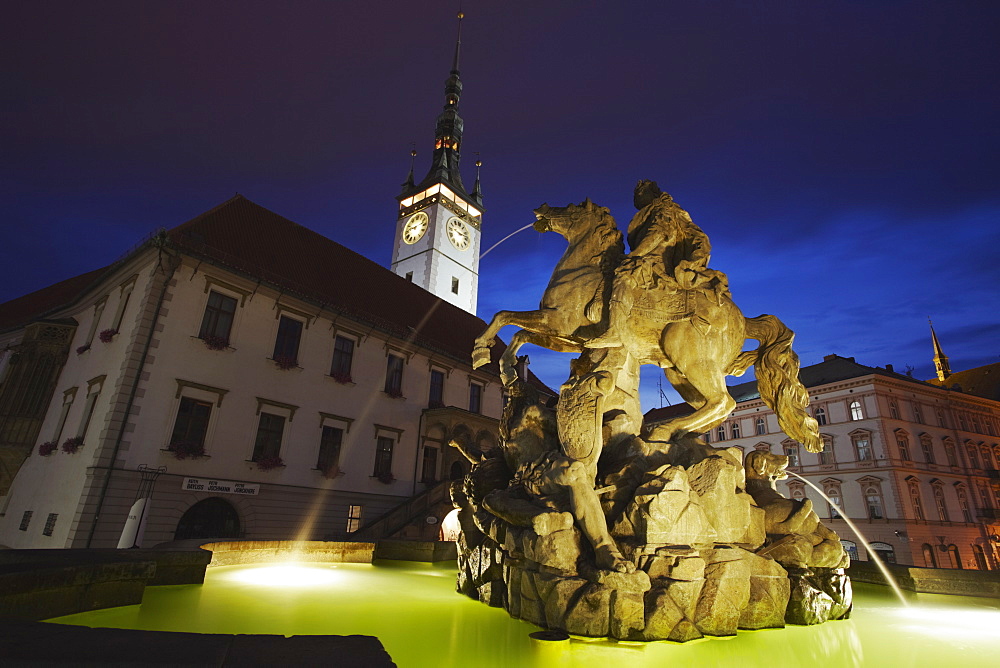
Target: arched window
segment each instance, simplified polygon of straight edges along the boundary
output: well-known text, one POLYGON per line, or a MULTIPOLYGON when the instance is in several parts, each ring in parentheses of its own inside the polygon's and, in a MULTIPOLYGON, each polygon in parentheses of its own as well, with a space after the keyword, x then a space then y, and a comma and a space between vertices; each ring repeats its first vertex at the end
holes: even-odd
POLYGON ((889 401, 889 413, 891 418, 895 419, 899 419, 899 415, 897 406, 894 401, 889 401))
POLYGON ((821 438, 823 443, 823 450, 819 453, 820 465, 831 465, 835 464, 834 448, 832 437, 826 434, 821 434, 821 438))
POLYGON ((941 521, 949 522, 949 516, 943 490, 941 484, 933 484, 933 491, 937 512, 941 521))
POLYGON ((956 545, 952 544, 947 547, 947 551, 951 564, 951 568, 958 569, 962 569, 962 564, 960 554, 958 549, 956 545))
POLYGON ((865 488, 864 493, 869 519, 882 519, 884 515, 881 491, 873 486, 865 488))
POLYGON ((825 409, 822 407, 817 407, 814 412, 814 416, 819 426, 827 425, 827 417, 825 409))
POLYGON ((734 421, 731 426, 731 430, 732 438, 736 439, 741 437, 740 421, 734 421))
POLYGON ((980 450, 982 458, 983 468, 987 470, 995 470, 996 468, 993 461, 992 450, 987 445, 980 443, 980 450))
POLYGON ((897 431, 896 436, 897 447, 899 452, 900 459, 904 461, 910 461, 911 459, 909 451, 909 445, 908 438, 905 432, 897 431))
POLYGON ((833 479, 829 479, 829 481, 824 481, 824 492, 832 503, 828 504, 829 508, 829 515, 830 519, 840 519, 841 515, 837 508, 842 506, 842 496, 840 484, 833 479))
POLYGON ((756 435, 764 435, 767 433, 765 419, 762 417, 758 417, 755 423, 756 435))
POLYGON ((856 400, 851 402, 849 406, 850 412, 851 420, 856 421, 864 419, 861 402, 856 400))
POLYGON ((933 450, 933 442, 931 436, 925 433, 920 435, 919 438, 923 455, 925 462, 933 464, 935 461, 933 450))
POLYGON ((955 444, 953 440, 947 437, 946 436, 943 440, 947 460, 950 466, 956 467, 959 466, 957 456, 955 444))
POLYGON ((976 564, 978 569, 984 571, 989 570, 989 566, 982 546, 977 544, 973 544, 972 549, 976 564))
POLYGON ((797 443, 793 442, 786 442, 783 446, 784 453, 788 458, 788 468, 796 468, 800 466, 799 453, 799 447, 797 443))
POLYGON ((722 441, 726 440, 726 434, 725 425, 720 425, 717 429, 717 441, 722 441))
POLYGON ((892 564, 896 563, 896 556, 893 546, 883 542, 872 542, 871 545, 872 551, 875 552, 882 561, 887 564, 892 564))
POLYGON ((977 451, 975 447, 971 445, 967 445, 966 449, 968 454, 970 467, 977 470, 981 468, 977 451))
POLYGON ((956 485, 956 491, 960 508, 962 512, 964 522, 968 523, 972 523, 973 521, 972 515, 968 499, 967 490, 963 484, 956 485))
POLYGON ((910 478, 907 483, 915 520, 924 520, 925 518, 922 506, 922 500, 920 494, 919 483, 916 479, 910 478))
POLYGON ((923 424, 923 419, 922 410, 920 404, 913 402, 913 410, 915 421, 918 423, 923 424))
POLYGON ((945 416, 944 411, 938 409, 937 414, 938 425, 941 427, 947 427, 946 419, 945 416))
POLYGON ((933 546, 925 542, 922 546, 922 552, 926 567, 931 568, 938 568, 936 557, 933 546))
POLYGON ((862 431, 852 432, 851 435, 856 454, 857 461, 869 461, 874 459, 871 444, 871 437, 869 432, 862 431))
POLYGON ((214 538, 240 538, 240 521, 238 513, 230 503, 218 497, 211 497, 196 503, 185 512, 179 521, 174 536, 174 540, 214 538))

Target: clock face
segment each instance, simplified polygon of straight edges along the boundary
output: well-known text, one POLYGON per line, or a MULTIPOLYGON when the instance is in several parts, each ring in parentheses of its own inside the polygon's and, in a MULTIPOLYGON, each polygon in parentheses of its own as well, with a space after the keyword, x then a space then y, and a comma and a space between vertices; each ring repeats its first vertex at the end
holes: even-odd
POLYGON ((456 249, 465 251, 469 246, 471 241, 471 234, 466 224, 457 217, 453 217, 448 220, 447 227, 448 238, 456 249))
POLYGON ((422 212, 418 212, 409 218, 403 229, 402 235, 403 241, 407 244, 414 244, 423 237, 428 227, 429 220, 427 214, 422 212))

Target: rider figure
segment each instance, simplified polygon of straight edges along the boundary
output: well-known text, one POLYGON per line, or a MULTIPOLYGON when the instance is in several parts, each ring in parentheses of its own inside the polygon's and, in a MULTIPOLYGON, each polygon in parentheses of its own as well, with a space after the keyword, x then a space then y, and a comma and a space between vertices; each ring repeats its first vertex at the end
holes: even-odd
MULTIPOLYGON (((626 330, 637 295, 653 290, 673 294, 684 291, 712 289, 718 303, 728 291, 728 281, 723 273, 707 268, 711 250, 708 237, 672 199, 670 195, 661 191, 655 182, 641 179, 634 190, 634 203, 638 211, 629 224, 628 241, 632 250, 617 268, 610 302, 609 326, 606 333, 585 343, 587 348, 608 348, 622 346, 621 333, 626 330)), ((704 324, 696 316, 691 299, 686 299, 679 312, 667 314, 666 321, 692 320, 696 326, 704 324)))

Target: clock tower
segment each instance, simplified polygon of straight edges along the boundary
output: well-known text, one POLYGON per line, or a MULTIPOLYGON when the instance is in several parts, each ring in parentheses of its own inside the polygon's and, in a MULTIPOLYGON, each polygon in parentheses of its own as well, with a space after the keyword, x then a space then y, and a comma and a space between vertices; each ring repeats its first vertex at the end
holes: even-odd
POLYGON ((476 314, 482 212, 482 195, 478 174, 471 193, 466 191, 459 169, 460 153, 463 134, 463 121, 458 113, 462 85, 459 74, 462 12, 458 16, 458 35, 452 69, 445 85, 445 106, 437 118, 434 150, 430 170, 421 182, 415 184, 412 165, 407 179, 397 199, 399 203, 393 257, 391 269, 437 296, 471 313, 476 314))

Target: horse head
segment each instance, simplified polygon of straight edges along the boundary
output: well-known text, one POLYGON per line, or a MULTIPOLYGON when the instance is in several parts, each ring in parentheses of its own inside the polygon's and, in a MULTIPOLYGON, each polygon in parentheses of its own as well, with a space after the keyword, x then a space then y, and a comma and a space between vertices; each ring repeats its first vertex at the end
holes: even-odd
POLYGON ((541 232, 553 231, 568 238, 581 222, 583 225, 579 231, 590 231, 597 222, 610 215, 609 209, 595 204, 588 198, 580 204, 572 204, 562 207, 552 207, 547 204, 543 204, 534 211, 537 220, 534 225, 534 230, 541 232))

